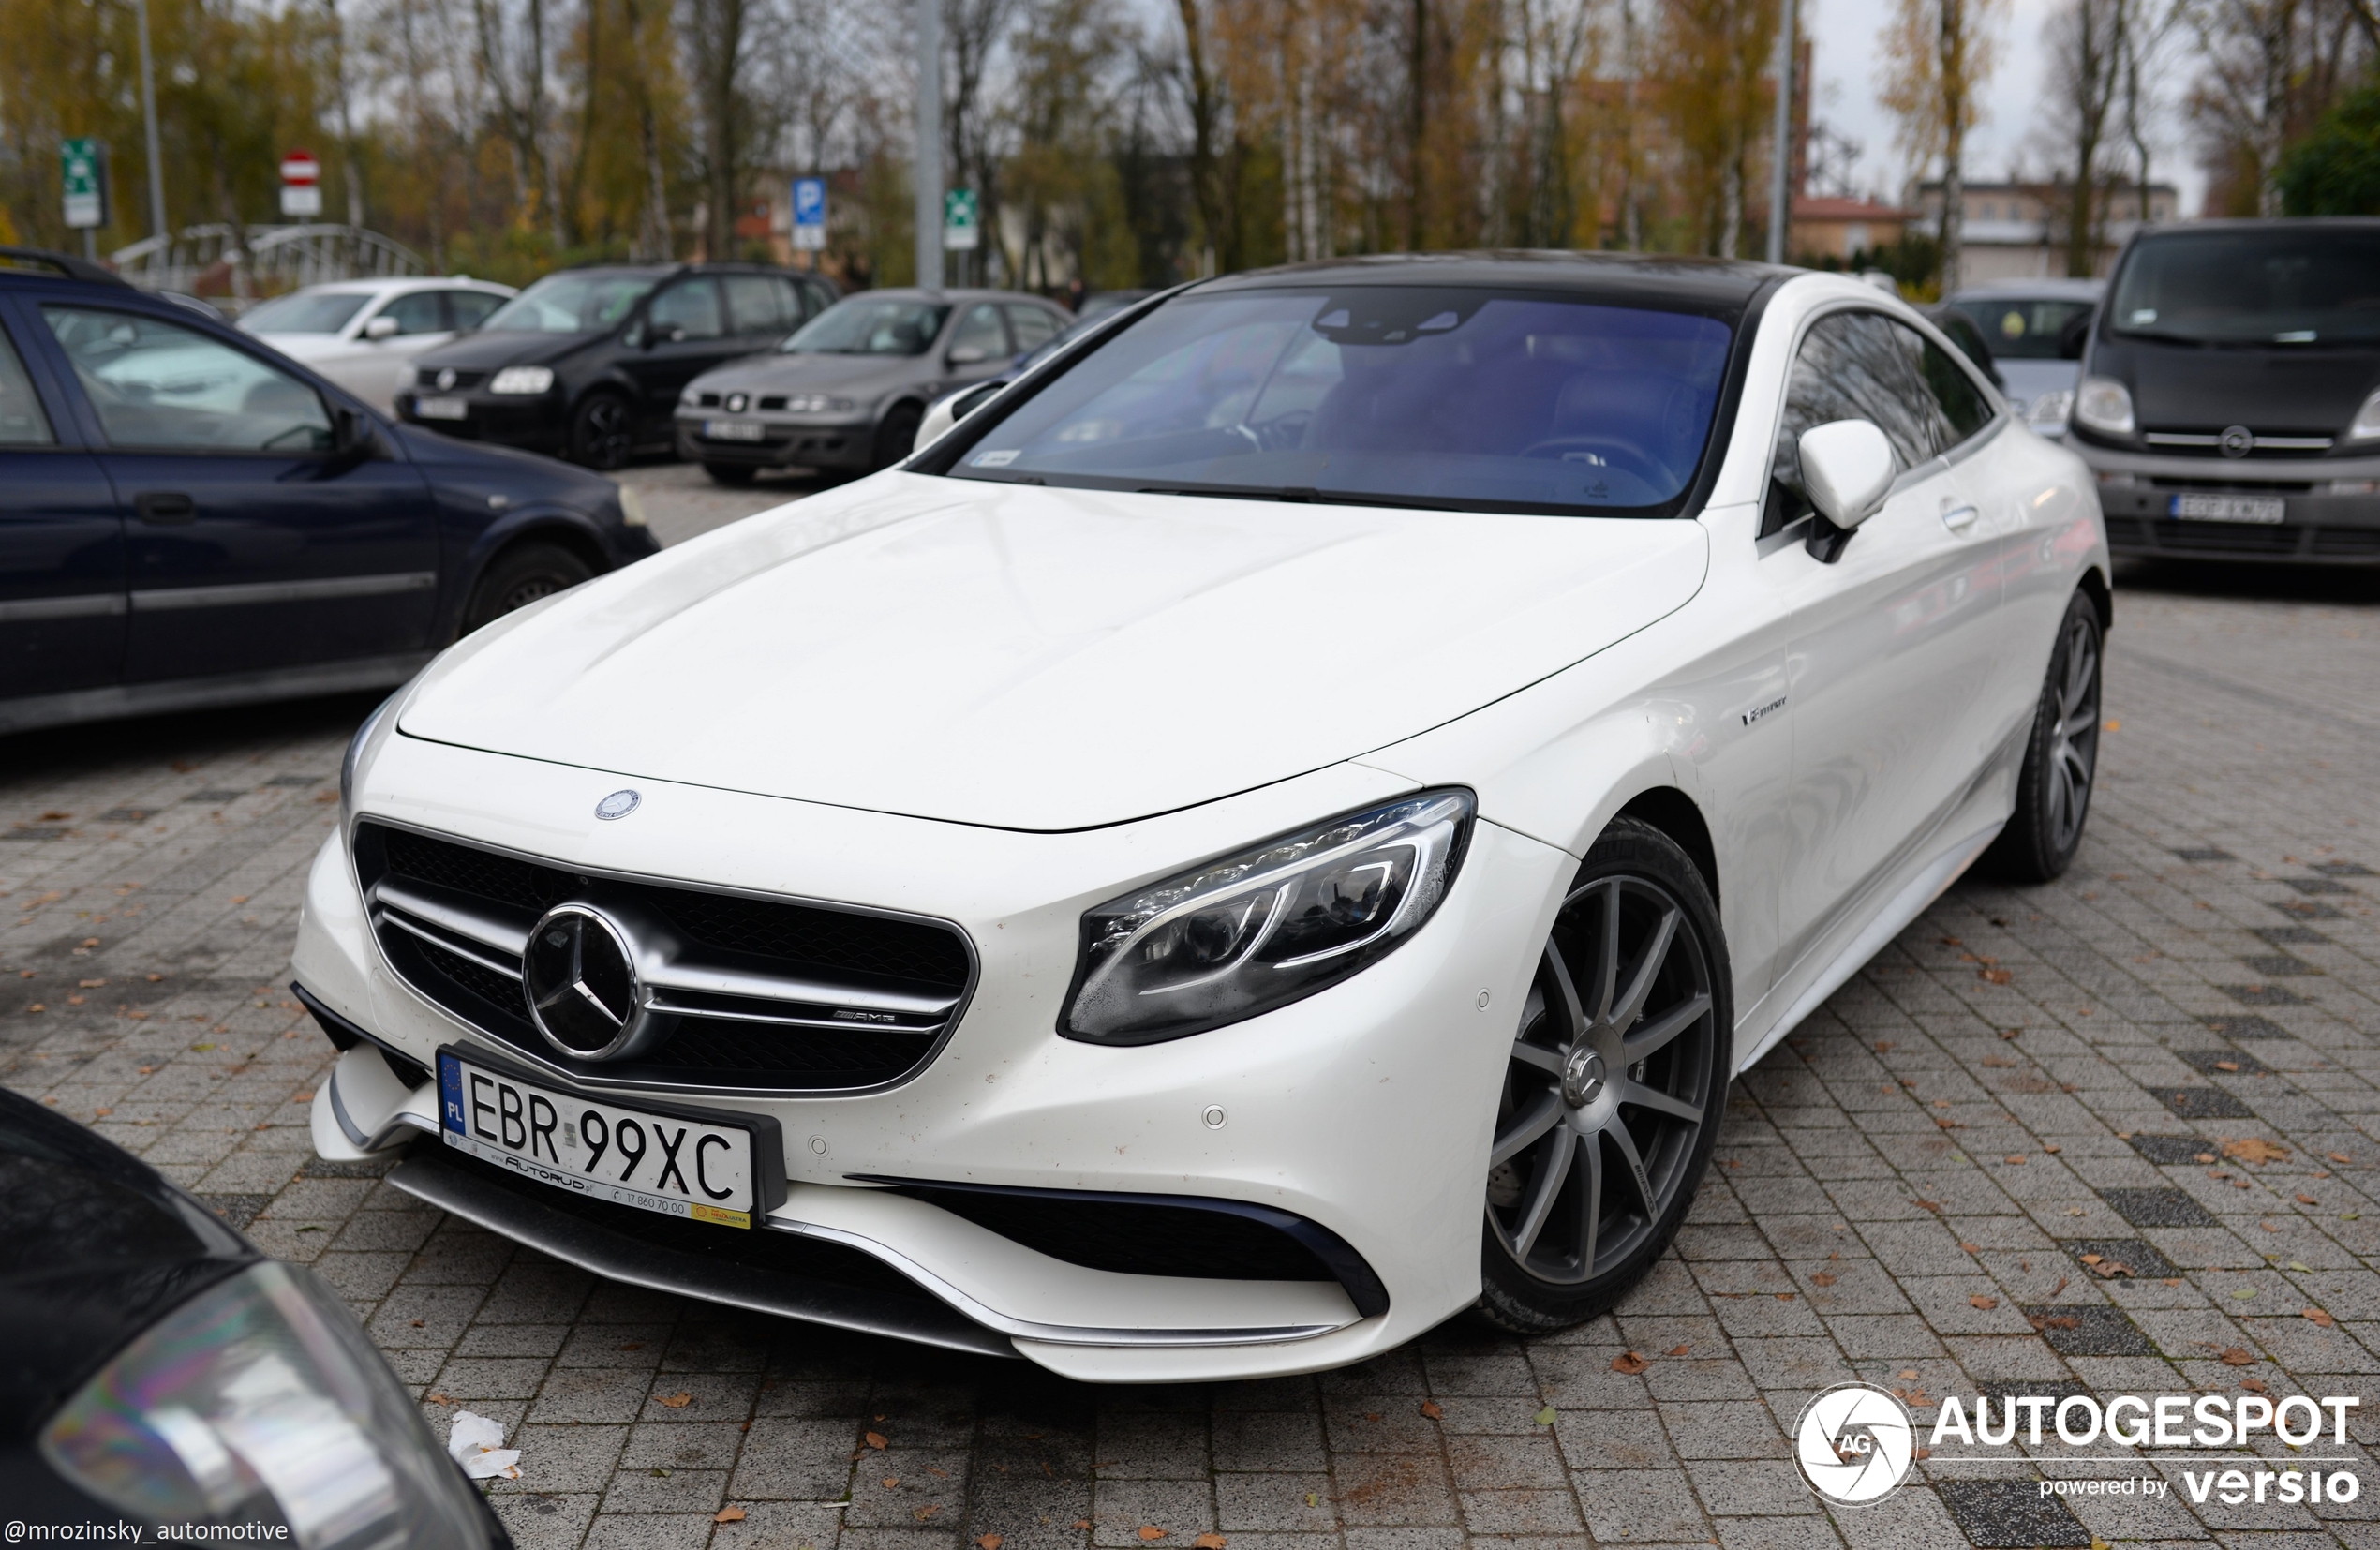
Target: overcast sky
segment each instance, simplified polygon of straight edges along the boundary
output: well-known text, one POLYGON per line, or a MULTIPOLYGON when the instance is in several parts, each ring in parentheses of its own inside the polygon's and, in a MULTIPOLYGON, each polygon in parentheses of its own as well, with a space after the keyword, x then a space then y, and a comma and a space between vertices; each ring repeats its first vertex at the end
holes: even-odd
MULTIPOLYGON (((1870 192, 1897 199, 1907 170, 1893 143, 1893 122, 1877 103, 1875 63, 1889 6, 1878 0, 1797 0, 1813 47, 1813 69, 1818 84, 1816 116, 1840 134, 1864 144, 1865 152, 1853 182, 1870 192)), ((2001 64, 1988 87, 1987 119, 1969 140, 1968 177, 2001 179, 2021 156, 2035 176, 2047 170, 2044 148, 2032 133, 2044 75, 2041 32, 2056 0, 2012 0, 2000 30, 2001 64)), ((2206 180, 2167 128, 2153 146, 2152 179, 2179 185, 2183 213, 2195 214, 2206 180)))

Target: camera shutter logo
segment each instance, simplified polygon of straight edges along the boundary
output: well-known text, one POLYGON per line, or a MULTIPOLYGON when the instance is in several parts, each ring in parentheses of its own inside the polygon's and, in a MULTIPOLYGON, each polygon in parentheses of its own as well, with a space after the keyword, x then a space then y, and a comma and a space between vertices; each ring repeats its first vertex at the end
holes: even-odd
POLYGON ((1846 1506, 1865 1505, 1888 1496, 1906 1477, 1914 1455, 1914 1424, 1905 1404, 1888 1391, 1865 1383, 1849 1383, 1821 1393, 1804 1408, 1794 1432, 1795 1461, 1811 1488, 1830 1501, 1846 1506))

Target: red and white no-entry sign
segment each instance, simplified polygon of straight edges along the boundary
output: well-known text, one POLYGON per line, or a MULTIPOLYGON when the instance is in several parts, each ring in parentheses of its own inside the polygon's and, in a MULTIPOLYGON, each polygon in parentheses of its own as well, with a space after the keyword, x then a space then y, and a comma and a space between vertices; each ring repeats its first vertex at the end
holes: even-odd
POLYGON ((281 211, 284 216, 315 216, 320 214, 321 201, 320 185, 320 164, 311 153, 302 148, 286 153, 279 169, 282 181, 281 211))

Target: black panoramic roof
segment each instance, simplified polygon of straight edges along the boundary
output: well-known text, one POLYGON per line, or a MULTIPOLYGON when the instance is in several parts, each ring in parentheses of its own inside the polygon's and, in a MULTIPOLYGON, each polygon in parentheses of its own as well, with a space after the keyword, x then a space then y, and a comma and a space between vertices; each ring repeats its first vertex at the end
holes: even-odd
POLYGON ((1743 308, 1763 286, 1799 271, 1753 261, 1682 255, 1647 255, 1552 250, 1514 250, 1432 254, 1382 255, 1319 261, 1240 274, 1197 285, 1193 293, 1296 287, 1430 285, 1575 291, 1617 301, 1728 309, 1743 308))

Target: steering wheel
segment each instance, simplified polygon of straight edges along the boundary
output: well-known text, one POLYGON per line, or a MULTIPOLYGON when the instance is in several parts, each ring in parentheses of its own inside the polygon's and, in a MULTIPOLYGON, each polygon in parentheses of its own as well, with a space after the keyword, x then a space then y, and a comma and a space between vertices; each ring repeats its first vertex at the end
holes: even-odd
MULTIPOLYGON (((1607 437, 1582 435, 1548 439, 1530 445, 1520 455, 1526 458, 1561 458, 1569 452, 1593 453, 1601 458, 1604 465, 1628 473, 1657 488, 1674 485, 1679 482, 1667 466, 1631 443, 1607 437)), ((1593 467, 1581 461, 1581 467, 1593 467)))

